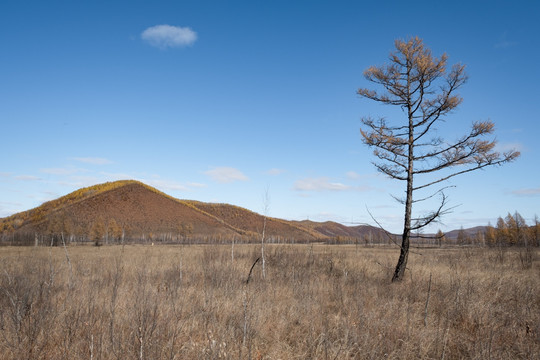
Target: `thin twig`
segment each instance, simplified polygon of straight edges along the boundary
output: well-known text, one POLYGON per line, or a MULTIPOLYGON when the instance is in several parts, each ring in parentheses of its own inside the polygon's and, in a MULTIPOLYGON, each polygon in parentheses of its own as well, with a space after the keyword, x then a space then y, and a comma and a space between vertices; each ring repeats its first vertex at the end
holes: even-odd
POLYGON ((258 257, 253 264, 254 265, 252 265, 247 278, 246 280, 246 284, 248 284, 250 280, 252 272, 254 267, 260 259, 260 257, 258 257))
POLYGON ((425 306, 424 317, 424 327, 428 326, 427 325, 428 308, 430 296, 431 286, 432 279, 432 275, 430 272, 430 276, 428 286, 428 290, 426 302, 425 306))
MULTIPOLYGON (((398 244, 392 237, 390 232, 383 228, 381 224, 377 221, 370 211, 368 207, 366 205, 366 209, 368 213, 372 219, 387 236, 388 236, 389 240, 401 249, 403 248, 402 245, 398 244)), ((413 253, 419 255, 423 255, 423 254, 416 252, 411 251, 409 250, 410 253, 413 253)))

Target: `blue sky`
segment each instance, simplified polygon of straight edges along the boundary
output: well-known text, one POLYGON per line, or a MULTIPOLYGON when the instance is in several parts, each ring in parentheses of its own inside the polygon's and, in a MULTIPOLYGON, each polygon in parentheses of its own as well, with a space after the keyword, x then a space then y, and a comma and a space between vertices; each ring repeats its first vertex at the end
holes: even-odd
POLYGON ((474 120, 494 120, 499 149, 515 148, 523 153, 518 162, 457 177, 447 194, 454 211, 433 228, 447 230, 496 222, 496 218, 518 210, 530 222, 540 211, 540 172, 538 164, 540 121, 539 111, 540 3, 535 1, 411 1, 101 1, 4 1, 0 2, 0 116, 2 135, 0 145, 0 217, 31 208, 84 186, 121 179, 138 179, 178 198, 230 203, 262 213, 268 191, 268 215, 288 219, 374 224, 367 209, 390 231, 401 231, 403 209, 390 195, 401 196, 405 184, 387 179, 374 171, 372 151, 362 144, 359 132, 362 116, 402 116, 397 112, 356 96, 357 88, 372 86, 361 76, 366 67, 385 63, 396 39, 419 35, 437 57, 446 51, 450 63, 466 63, 469 82, 459 91, 465 101, 449 119, 442 135, 451 139, 465 132, 474 120))

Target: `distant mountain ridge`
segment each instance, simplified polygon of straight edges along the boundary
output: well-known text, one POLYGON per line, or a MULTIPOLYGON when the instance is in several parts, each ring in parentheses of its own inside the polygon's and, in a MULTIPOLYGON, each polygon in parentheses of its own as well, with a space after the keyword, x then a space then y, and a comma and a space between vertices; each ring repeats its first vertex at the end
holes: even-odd
MULTIPOLYGON (((264 222, 264 216, 238 206, 226 204, 206 203, 198 201, 177 199, 141 182, 133 180, 122 180, 82 188, 57 199, 49 201, 35 208, 0 219, 0 233, 5 234, 14 234, 32 236, 39 234, 43 236, 57 233, 68 234, 77 239, 88 239, 104 237, 112 239, 125 236, 133 238, 167 238, 172 241, 182 238, 194 238, 210 240, 235 238, 246 241, 253 241, 260 237, 264 222)), ((269 241, 294 241, 303 242, 322 241, 332 238, 355 238, 364 236, 369 233, 380 236, 384 233, 379 229, 368 226, 349 227, 333 222, 318 223, 309 221, 289 221, 277 218, 267 217, 265 235, 269 241)))
MULTIPOLYGON (((29 242, 38 237, 45 237, 57 234, 63 234, 73 240, 98 240, 141 239, 162 240, 171 242, 191 240, 209 242, 236 240, 241 241, 260 241, 265 216, 235 205, 177 199, 141 182, 133 180, 121 180, 82 188, 57 199, 46 202, 35 208, 0 219, 0 240, 13 235, 11 239, 24 238, 29 242)), ((389 243, 398 236, 385 233, 382 229, 366 225, 348 226, 335 222, 291 221, 270 217, 266 217, 265 238, 270 242, 305 242, 324 241, 356 243, 361 242, 389 243)), ((481 231, 486 227, 478 227, 464 230, 468 236, 481 231)), ((445 234, 448 240, 457 238, 458 229, 445 234)))

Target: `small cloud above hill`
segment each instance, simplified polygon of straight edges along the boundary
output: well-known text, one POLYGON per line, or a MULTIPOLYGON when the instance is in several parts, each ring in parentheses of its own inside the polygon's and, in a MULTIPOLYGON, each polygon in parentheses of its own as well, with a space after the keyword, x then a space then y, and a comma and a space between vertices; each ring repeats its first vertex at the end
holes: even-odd
POLYGON ((326 177, 319 178, 309 178, 297 180, 294 185, 294 189, 298 191, 344 191, 352 189, 350 186, 340 183, 336 182, 332 182, 326 177))
POLYGON ((100 165, 111 164, 112 162, 113 161, 104 158, 94 157, 76 157, 72 159, 83 163, 84 163, 96 165, 100 165))
POLYGON ((230 167, 217 167, 203 173, 209 176, 213 180, 219 183, 229 183, 237 181, 246 181, 250 179, 237 169, 230 167))
POLYGON ((77 173, 86 172, 88 171, 84 169, 74 168, 43 168, 39 170, 42 173, 52 175, 71 175, 77 173))
POLYGON ((16 179, 14 180, 29 181, 37 181, 42 179, 36 176, 30 175, 19 175, 14 177, 16 179))
POLYGON ((150 45, 162 49, 177 47, 183 47, 191 45, 197 40, 197 33, 188 27, 180 27, 163 24, 150 27, 145 30, 141 33, 141 38, 150 45))

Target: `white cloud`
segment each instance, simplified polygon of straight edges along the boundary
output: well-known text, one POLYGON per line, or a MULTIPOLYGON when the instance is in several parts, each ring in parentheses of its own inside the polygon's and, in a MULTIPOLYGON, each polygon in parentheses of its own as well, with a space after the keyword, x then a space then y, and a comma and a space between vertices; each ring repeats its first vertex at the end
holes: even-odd
POLYGON ((204 188, 208 186, 205 184, 192 182, 190 183, 185 184, 189 187, 194 188, 204 188))
POLYGON ((77 188, 90 186, 95 185, 100 183, 101 181, 100 179, 94 176, 70 176, 64 180, 58 181, 59 185, 71 187, 77 187, 77 188))
POLYGON ((163 24, 165 25, 158 25, 148 28, 141 33, 141 38, 152 46, 162 49, 169 47, 181 47, 193 44, 197 39, 197 34, 190 27, 179 27, 163 24))
POLYGON ((508 151, 515 150, 522 152, 524 149, 524 147, 522 143, 497 143, 495 147, 495 151, 497 151, 503 153, 508 151))
POLYGON ((136 178, 132 175, 125 173, 116 173, 100 172, 99 174, 105 177, 106 181, 110 181, 125 180, 135 179, 136 178))
POLYGON ((72 159, 74 160, 85 163, 96 165, 100 165, 111 164, 112 162, 113 161, 104 158, 94 157, 77 157, 72 159))
POLYGON ((520 189, 513 191, 512 192, 513 195, 522 196, 536 196, 540 195, 540 187, 538 188, 530 188, 520 189))
POLYGON ((358 179, 362 176, 361 175, 353 171, 350 171, 346 173, 346 176, 350 179, 358 179))
POLYGON ((207 186, 204 184, 192 182, 188 183, 184 183, 178 182, 173 180, 163 179, 157 174, 152 175, 148 178, 135 176, 125 173, 111 173, 101 172, 100 174, 105 177, 106 181, 129 180, 129 179, 136 180, 165 192, 170 191, 189 191, 195 188, 202 188, 207 186))
POLYGON ((40 169, 40 172, 47 174, 54 175, 69 175, 74 174, 80 172, 85 172, 87 171, 83 169, 69 168, 42 168, 44 169, 40 169))
POLYGON ((24 205, 20 203, 10 202, 6 202, 0 201, 0 218, 7 217, 12 215, 21 211, 23 211, 24 205))
POLYGON ((41 180, 41 178, 35 176, 29 175, 21 175, 13 177, 17 180, 28 181, 34 181, 41 180))
POLYGON ((363 173, 361 174, 354 171, 349 171, 345 173, 345 174, 348 179, 354 180, 375 181, 380 181, 383 177, 383 179, 387 179, 384 175, 379 172, 375 172, 363 173))
POLYGON ((140 180, 141 182, 146 183, 146 184, 159 189, 163 191, 179 190, 180 191, 187 191, 188 189, 184 184, 178 183, 174 181, 157 179, 153 179, 151 180, 140 180))
POLYGON ((266 174, 270 175, 275 176, 279 175, 285 172, 285 170, 276 168, 269 169, 271 170, 266 171, 266 174))
POLYGON ((498 49, 505 49, 516 45, 517 43, 508 39, 508 34, 509 33, 505 32, 498 38, 500 39, 496 42, 494 47, 498 49))
POLYGON ((322 222, 331 221, 339 223, 345 223, 350 220, 343 216, 330 212, 321 212, 314 214, 310 214, 308 217, 309 220, 317 222, 322 222))
POLYGON ((237 169, 229 167, 216 167, 203 173, 211 177, 211 179, 219 183, 230 183, 236 181, 245 181, 249 180, 247 176, 245 176, 242 172, 237 169))
POLYGON ((343 191, 352 189, 351 187, 342 183, 332 182, 326 177, 319 178, 309 178, 297 180, 294 185, 294 189, 298 191, 343 191))

